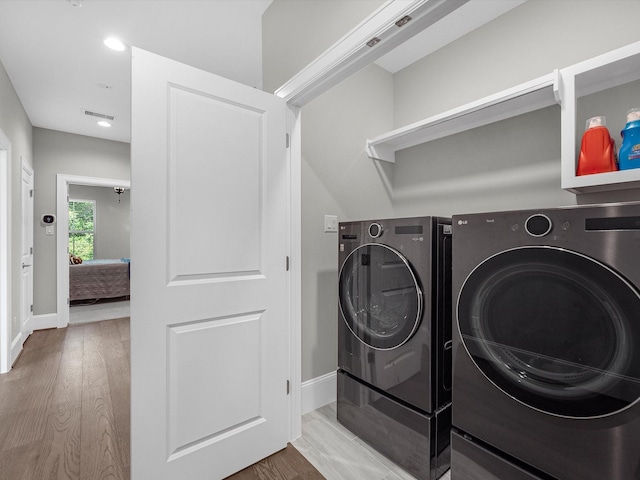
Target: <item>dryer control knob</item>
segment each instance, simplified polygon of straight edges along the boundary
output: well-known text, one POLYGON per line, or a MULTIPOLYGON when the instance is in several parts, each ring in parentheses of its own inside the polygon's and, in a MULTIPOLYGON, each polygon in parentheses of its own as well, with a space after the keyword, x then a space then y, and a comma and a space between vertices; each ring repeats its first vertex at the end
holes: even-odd
POLYGON ((542 214, 534 214, 529 217, 525 222, 525 229, 530 236, 537 237, 542 237, 546 235, 551 231, 552 227, 552 221, 546 215, 542 214))
POLYGON ((381 236, 383 232, 383 227, 378 223, 371 223, 369 227, 369 235, 373 238, 377 238, 381 236))

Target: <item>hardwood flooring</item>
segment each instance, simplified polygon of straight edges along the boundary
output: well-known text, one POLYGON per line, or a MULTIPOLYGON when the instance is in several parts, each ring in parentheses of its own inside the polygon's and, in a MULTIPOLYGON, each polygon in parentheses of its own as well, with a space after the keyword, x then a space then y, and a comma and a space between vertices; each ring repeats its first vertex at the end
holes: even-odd
MULTIPOLYGON (((67 328, 37 331, 28 338, 22 353, 11 372, 0 376, 0 480, 130 480, 130 354, 129 318, 120 319, 74 325, 67 328)), ((334 403, 303 416, 303 435, 284 450, 232 476, 227 480, 409 480, 413 478, 356 437, 337 422, 334 403)), ((448 472, 442 480, 450 478, 448 472)))
POLYGON ((130 391, 129 318, 34 332, 25 343, 23 352, 11 372, 0 376, 0 480, 128 480, 130 461, 130 391))
POLYGON ((285 449, 225 479, 228 480, 324 480, 325 478, 305 457, 289 443, 285 449))
MULTIPOLYGON (((130 354, 129 317, 70 326, 65 329, 53 329, 34 332, 25 343, 23 352, 11 372, 0 376, 0 480, 130 480, 130 354)), ((285 449, 230 477, 229 480, 320 480, 325 478, 290 444, 285 449)))

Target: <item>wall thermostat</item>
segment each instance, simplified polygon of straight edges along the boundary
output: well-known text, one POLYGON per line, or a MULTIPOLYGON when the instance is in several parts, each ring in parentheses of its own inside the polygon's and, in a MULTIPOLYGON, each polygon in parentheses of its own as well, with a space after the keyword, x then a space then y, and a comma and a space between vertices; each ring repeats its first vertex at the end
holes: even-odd
POLYGON ((55 223, 56 219, 55 215, 49 214, 45 214, 43 215, 42 216, 42 223, 46 225, 50 225, 55 223))

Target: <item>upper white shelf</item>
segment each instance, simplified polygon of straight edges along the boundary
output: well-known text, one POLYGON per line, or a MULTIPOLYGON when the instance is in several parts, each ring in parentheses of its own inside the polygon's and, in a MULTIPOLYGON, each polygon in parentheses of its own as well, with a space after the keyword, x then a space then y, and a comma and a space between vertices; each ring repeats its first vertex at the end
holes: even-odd
MULTIPOLYGON (((560 70, 561 84, 561 93, 563 100, 561 112, 561 187, 574 193, 583 193, 640 187, 640 169, 635 169, 580 176, 576 175, 578 144, 577 139, 581 136, 585 119, 578 120, 576 116, 577 100, 582 97, 617 87, 640 79, 640 41, 560 70)), ((637 106, 638 96, 634 95, 633 98, 626 99, 629 108, 637 106)), ((626 111, 619 111, 621 119, 626 111)), ((595 116, 600 112, 590 112, 595 116)))
POLYGON ((578 98, 640 79, 640 41, 590 59, 561 70, 563 78, 573 76, 575 80, 575 96, 578 98))
POLYGON ((485 125, 522 114, 547 107, 560 102, 559 74, 557 70, 552 73, 484 98, 384 134, 367 141, 366 147, 367 153, 370 158, 394 163, 396 151, 485 125))

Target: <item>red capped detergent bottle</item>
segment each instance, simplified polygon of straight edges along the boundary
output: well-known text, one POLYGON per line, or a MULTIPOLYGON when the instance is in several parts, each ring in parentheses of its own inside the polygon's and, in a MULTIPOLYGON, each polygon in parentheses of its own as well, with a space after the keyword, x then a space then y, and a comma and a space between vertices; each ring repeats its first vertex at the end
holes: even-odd
POLYGON ((606 120, 604 116, 598 116, 587 119, 586 126, 586 130, 582 138, 580 155, 578 162, 577 175, 585 175, 613 171, 617 170, 615 142, 611 137, 606 125, 606 120))

